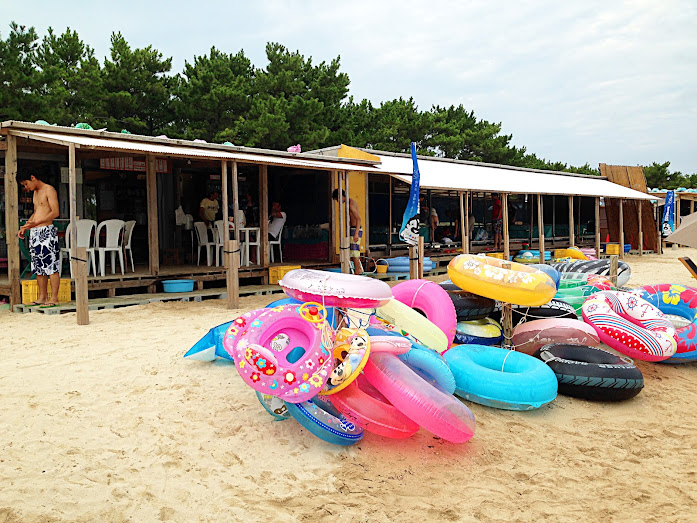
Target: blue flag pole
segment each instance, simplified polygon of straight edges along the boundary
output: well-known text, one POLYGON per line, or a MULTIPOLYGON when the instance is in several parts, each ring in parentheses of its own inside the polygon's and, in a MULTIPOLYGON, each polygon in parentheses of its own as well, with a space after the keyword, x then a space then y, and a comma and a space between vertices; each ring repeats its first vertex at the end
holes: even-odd
POLYGON ((411 142, 411 152, 413 164, 413 169, 412 180, 408 202, 404 212, 402 224, 399 235, 400 239, 409 244, 414 246, 418 245, 419 239, 419 218, 420 210, 419 201, 420 175, 417 158, 415 143, 411 142))

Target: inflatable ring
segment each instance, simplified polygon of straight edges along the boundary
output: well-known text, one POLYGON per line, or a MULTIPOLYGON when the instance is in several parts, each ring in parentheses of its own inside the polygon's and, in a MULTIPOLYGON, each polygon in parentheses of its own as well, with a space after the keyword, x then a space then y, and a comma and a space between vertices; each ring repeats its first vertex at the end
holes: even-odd
POLYGON ((256 390, 256 395, 263 408, 277 421, 282 421, 291 417, 285 402, 279 398, 275 396, 264 394, 256 390))
POLYGON ((239 373, 243 380, 252 388, 263 393, 277 396, 289 403, 300 403, 313 397, 324 387, 332 368, 333 361, 329 352, 332 344, 327 322, 317 323, 307 321, 300 315, 298 306, 288 305, 265 310, 250 323, 233 348, 232 355, 239 373))
POLYGON ((455 393, 465 399, 491 407, 508 410, 532 410, 553 401, 557 394, 557 378, 548 366, 529 355, 500 348, 477 345, 462 345, 453 348, 446 352, 445 357, 455 377, 457 388, 455 393))
POLYGON ((326 306, 358 308, 372 308, 387 304, 392 298, 390 287, 384 282, 369 277, 325 271, 306 269, 294 269, 285 274, 279 283, 288 296, 304 302, 316 302, 326 306))
POLYGON ((596 347, 591 347, 578 344, 548 344, 536 351, 535 356, 543 361, 552 369, 558 380, 559 393, 569 396, 593 400, 606 401, 619 401, 629 399, 637 395, 644 386, 643 374, 634 365, 611 353, 596 347))
POLYGON ((475 418, 467 407, 454 397, 441 391, 422 379, 396 356, 384 353, 376 353, 370 358, 364 370, 365 377, 388 401, 413 421, 441 438, 454 443, 462 443, 472 438, 475 430, 475 418))
POLYGON ((454 306, 456 314, 458 320, 473 320, 483 318, 487 316, 494 310, 495 304, 495 300, 462 290, 451 282, 440 283, 440 285, 447 293, 454 306))
POLYGON ((440 353, 444 352, 448 347, 448 338, 444 332, 425 317, 413 309, 399 301, 393 299, 385 305, 377 308, 376 315, 380 320, 394 325, 404 330, 408 329, 408 334, 414 337, 422 344, 440 353))
POLYGON ((428 349, 418 348, 413 348, 405 354, 399 356, 400 360, 405 363, 424 379, 449 394, 453 394, 455 390, 455 379, 444 357, 436 352, 428 349))
POLYGON ((446 334, 448 347, 452 344, 455 334, 455 328, 457 321, 455 309, 446 291, 433 281, 421 279, 415 279, 402 282, 392 287, 392 293, 395 299, 413 309, 421 310, 428 320, 446 334))
POLYGON ((326 442, 338 445, 347 446, 353 445, 362 439, 364 435, 364 430, 349 421, 327 400, 319 397, 297 404, 286 404, 290 415, 311 433, 326 442))
POLYGON ((640 296, 666 314, 681 316, 690 322, 676 329, 677 344, 677 352, 665 362, 674 363, 697 361, 697 289, 673 284, 661 284, 641 287, 640 296))
POLYGON ((337 334, 333 351, 334 367, 328 379, 324 389, 319 393, 322 395, 330 395, 340 391, 346 387, 359 376, 367 361, 370 354, 370 341, 369 336, 365 330, 354 330, 343 328, 337 334))
POLYGON ((535 306, 547 303, 556 294, 556 286, 551 278, 546 274, 536 269, 517 263, 513 262, 510 269, 502 269, 503 260, 486 256, 485 257, 463 254, 452 259, 448 265, 448 274, 453 283, 463 289, 495 300, 527 306, 535 306))
MULTIPOLYGON (((389 258, 385 260, 388 264, 387 273, 409 273, 410 270, 409 259, 407 256, 401 257, 389 258)), ((428 257, 424 257, 423 262, 424 268, 424 272, 431 271, 434 267, 434 262, 428 257)))
POLYGON ((593 326, 603 343, 618 351, 631 357, 648 361, 660 361, 668 359, 676 353, 677 345, 674 327, 661 311, 645 300, 632 293, 617 291, 603 291, 589 297, 582 306, 583 319, 593 326))
POLYGON ((224 350, 228 353, 230 359, 234 359, 234 350, 237 342, 247 330, 252 322, 266 310, 264 309, 255 309, 257 310, 250 311, 242 315, 231 322, 224 335, 222 341, 224 350))
POLYGON ((412 347, 411 341, 401 336, 395 336, 379 333, 381 334, 370 334, 371 352, 386 352, 398 355, 408 352, 412 347))
POLYGON ((516 326, 512 335, 512 343, 515 350, 530 355, 543 346, 554 343, 570 343, 596 347, 600 345, 600 340, 593 327, 576 319, 556 318, 529 321, 516 326))
MULTIPOLYGON (((610 267, 610 259, 602 259, 600 260, 591 260, 587 261, 581 260, 576 260, 568 262, 554 263, 551 265, 561 273, 563 279, 565 273, 569 272, 574 273, 590 273, 609 277, 610 267)), ((618 275, 617 286, 624 286, 629 280, 631 276, 631 270, 628 264, 623 261, 619 261, 618 266, 618 275)))
MULTIPOLYGON (((574 308, 565 302, 557 299, 552 299, 546 304, 536 307, 518 307, 514 306, 512 309, 512 322, 513 326, 530 321, 539 319, 556 318, 565 318, 579 320, 574 308)), ((500 307, 492 317, 496 319, 500 319, 500 307)))
POLYGON ((419 431, 419 425, 410 419, 389 403, 385 397, 381 394, 361 375, 358 379, 350 384, 347 388, 332 396, 331 400, 335 407, 343 413, 346 418, 367 431, 390 438, 400 439, 409 437, 419 431))
POLYGON ((550 276, 554 282, 558 290, 559 287, 561 276, 559 272, 555 269, 549 265, 545 264, 533 264, 529 266, 543 272, 550 276))
POLYGON ((460 344, 469 344, 494 345, 501 342, 503 335, 503 331, 501 325, 491 318, 478 319, 480 320, 462 321, 457 323, 457 332, 455 337, 455 341, 460 344))
MULTIPOLYGON (((272 302, 265 306, 266 309, 277 307, 283 305, 301 305, 304 303, 291 297, 286 297, 272 302)), ((330 324, 332 328, 337 329, 337 309, 333 307, 326 308, 327 317, 326 321, 330 324)))

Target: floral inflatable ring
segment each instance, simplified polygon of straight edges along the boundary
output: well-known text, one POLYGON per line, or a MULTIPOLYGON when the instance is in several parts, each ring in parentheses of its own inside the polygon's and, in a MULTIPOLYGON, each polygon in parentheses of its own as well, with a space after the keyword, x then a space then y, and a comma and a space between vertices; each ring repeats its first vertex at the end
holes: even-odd
POLYGON ((306 311, 310 318, 306 319, 299 305, 283 305, 270 309, 266 309, 252 321, 233 346, 232 355, 238 372, 247 385, 260 393, 276 396, 290 403, 299 403, 309 400, 320 392, 326 383, 332 370, 333 360, 330 351, 333 345, 330 329, 324 320, 318 321, 311 315, 312 311, 306 311))

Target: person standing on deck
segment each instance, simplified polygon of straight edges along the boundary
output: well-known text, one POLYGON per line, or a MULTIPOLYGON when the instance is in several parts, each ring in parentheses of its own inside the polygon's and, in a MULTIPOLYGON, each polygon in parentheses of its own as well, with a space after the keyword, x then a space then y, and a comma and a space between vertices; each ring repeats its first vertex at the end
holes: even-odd
MULTIPOLYGON (((360 275, 364 272, 360 260, 360 242, 363 235, 363 232, 359 208, 354 199, 349 198, 349 210, 350 234, 352 238, 352 242, 350 245, 350 255, 354 261, 354 273, 360 275)), ((332 194, 332 199, 338 202, 339 194, 339 189, 335 189, 332 194)), ((346 194, 344 190, 341 190, 342 202, 346 204, 346 194)))
POLYGON ((59 268, 60 262, 57 230, 52 221, 59 216, 59 207, 57 193, 54 187, 40 180, 35 175, 24 172, 18 175, 18 180, 24 190, 33 193, 34 212, 24 225, 20 227, 17 235, 22 241, 29 230, 29 247, 32 271, 36 274, 38 289, 38 298, 30 305, 39 305, 43 307, 50 307, 58 305, 58 297, 60 282, 59 268), (51 285, 51 300, 48 299, 48 288, 49 278, 51 285))

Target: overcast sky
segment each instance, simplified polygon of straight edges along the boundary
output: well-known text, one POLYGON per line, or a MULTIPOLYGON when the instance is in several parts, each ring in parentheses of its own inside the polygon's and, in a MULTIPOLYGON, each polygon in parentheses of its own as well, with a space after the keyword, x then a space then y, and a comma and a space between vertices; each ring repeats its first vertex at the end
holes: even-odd
POLYGON ((503 124, 502 133, 513 135, 513 144, 548 160, 597 167, 598 163, 640 165, 670 161, 670 170, 697 174, 697 2, 689 0, 587 0, 563 3, 557 0, 515 1, 343 1, 272 1, 216 2, 121 0, 113 2, 77 1, 0 0, 0 37, 6 39, 11 21, 35 27, 41 37, 50 25, 59 33, 69 26, 103 58, 108 54, 110 33, 120 31, 133 48, 151 45, 173 60, 173 72, 177 72, 196 55, 207 54, 211 46, 232 54, 242 49, 257 67, 266 67, 264 44, 273 40, 320 63, 341 56, 341 70, 351 78, 350 93, 358 100, 366 98, 375 103, 412 95, 420 109, 462 104, 479 118, 503 124))

